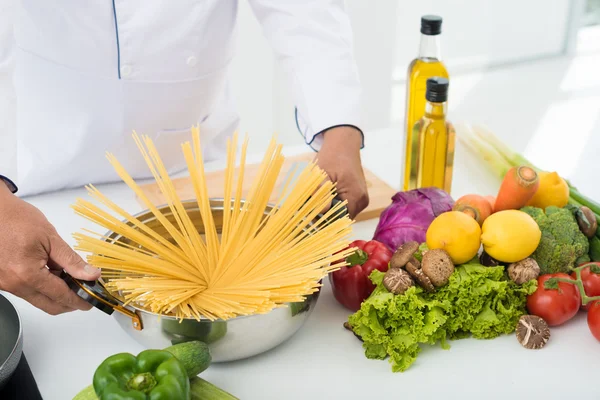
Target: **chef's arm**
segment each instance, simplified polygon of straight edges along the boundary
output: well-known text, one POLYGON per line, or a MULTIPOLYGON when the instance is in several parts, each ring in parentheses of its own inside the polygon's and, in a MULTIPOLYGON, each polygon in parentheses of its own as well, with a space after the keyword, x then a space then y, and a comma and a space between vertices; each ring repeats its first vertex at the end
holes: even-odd
POLYGON ((59 235, 40 210, 13 194, 17 189, 9 179, 2 177, 0 181, 0 290, 9 292, 27 301, 36 307, 54 315, 75 310, 89 310, 92 306, 75 294, 58 275, 65 270, 75 277, 84 280, 94 280, 99 278, 100 274, 99 270, 89 266, 85 262, 59 235))
POLYGON ((321 149, 324 137, 323 132, 338 132, 337 127, 353 127, 352 132, 359 133, 362 148, 362 135, 360 117, 361 88, 353 51, 353 36, 349 18, 344 8, 344 0, 249 0, 250 5, 290 82, 293 96, 296 106, 296 117, 299 129, 307 141, 316 151, 321 149))
POLYGON ((353 50, 353 39, 349 18, 344 9, 344 0, 248 0, 265 34, 288 77, 296 106, 296 120, 300 131, 309 145, 318 152, 317 159, 318 164, 336 184, 337 197, 346 201, 350 219, 354 217, 369 205, 367 185, 361 163, 360 150, 363 146, 364 137, 360 127, 360 101, 361 90, 353 50))

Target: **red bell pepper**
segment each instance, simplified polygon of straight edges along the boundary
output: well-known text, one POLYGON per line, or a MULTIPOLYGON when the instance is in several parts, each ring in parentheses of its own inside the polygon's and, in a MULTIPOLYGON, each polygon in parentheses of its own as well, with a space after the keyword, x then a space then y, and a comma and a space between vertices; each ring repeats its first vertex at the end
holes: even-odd
POLYGON ((373 240, 370 241, 358 240, 351 243, 349 247, 357 249, 354 253, 347 257, 346 262, 350 265, 341 267, 340 269, 331 273, 329 277, 334 296, 338 302, 347 308, 353 311, 359 310, 362 302, 368 298, 375 288, 368 276, 376 269, 383 272, 387 271, 389 267, 389 263, 393 254, 383 243, 373 240))

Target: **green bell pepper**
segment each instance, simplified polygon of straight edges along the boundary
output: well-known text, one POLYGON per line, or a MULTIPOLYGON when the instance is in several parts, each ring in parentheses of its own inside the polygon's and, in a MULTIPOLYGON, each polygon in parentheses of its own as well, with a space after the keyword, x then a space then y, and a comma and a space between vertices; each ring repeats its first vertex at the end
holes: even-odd
POLYGON ((137 357, 128 353, 121 353, 110 356, 101 363, 94 373, 93 382, 94 390, 100 400, 189 400, 191 396, 189 379, 186 370, 180 361, 170 352, 163 350, 146 350, 139 353, 137 357))

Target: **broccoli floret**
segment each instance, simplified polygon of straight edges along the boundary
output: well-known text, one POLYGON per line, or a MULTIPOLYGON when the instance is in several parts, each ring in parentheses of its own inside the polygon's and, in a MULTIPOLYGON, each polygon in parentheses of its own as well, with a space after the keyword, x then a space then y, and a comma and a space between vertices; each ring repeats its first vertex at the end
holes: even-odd
POLYGON ((571 211, 566 208, 561 208, 553 206, 547 207, 545 211, 539 208, 529 206, 521 209, 532 217, 536 222, 540 228, 542 234, 539 245, 531 257, 535 259, 539 265, 542 274, 561 272, 567 273, 576 265, 577 261, 582 259, 589 251, 589 241, 580 230, 576 220, 571 211))
POLYGON ((540 226, 540 221, 542 221, 546 219, 546 214, 545 214, 543 209, 535 207, 528 206, 523 208, 520 210, 529 214, 540 226))

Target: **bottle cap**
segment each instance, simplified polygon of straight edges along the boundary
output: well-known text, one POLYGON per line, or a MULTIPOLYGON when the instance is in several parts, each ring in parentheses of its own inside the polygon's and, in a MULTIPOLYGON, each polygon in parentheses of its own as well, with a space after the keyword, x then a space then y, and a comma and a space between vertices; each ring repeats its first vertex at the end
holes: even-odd
POLYGON ((439 77, 432 77, 427 80, 426 85, 426 100, 430 102, 441 103, 447 101, 449 84, 449 80, 447 78, 439 77))
POLYGON ((442 19, 440 16, 432 15, 426 15, 421 17, 421 33, 427 35, 437 35, 441 34, 442 19))

